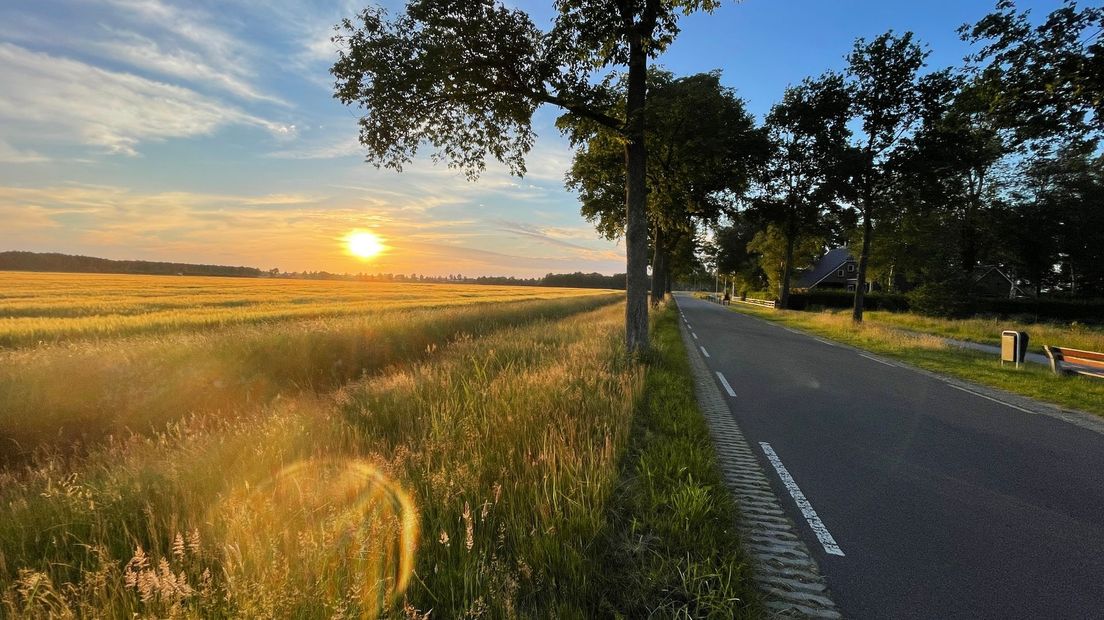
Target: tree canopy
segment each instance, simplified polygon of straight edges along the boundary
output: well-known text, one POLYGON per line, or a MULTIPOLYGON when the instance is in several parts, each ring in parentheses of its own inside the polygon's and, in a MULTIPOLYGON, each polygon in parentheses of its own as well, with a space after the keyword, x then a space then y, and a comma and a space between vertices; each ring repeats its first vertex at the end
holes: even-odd
POLYGON ((679 16, 716 7, 719 0, 557 0, 557 16, 550 30, 540 30, 525 12, 493 0, 408 0, 404 12, 392 17, 380 7, 370 7, 340 24, 335 38, 340 54, 331 71, 335 78, 335 98, 364 110, 358 135, 371 163, 400 170, 427 144, 434 148, 433 157, 475 178, 485 169, 487 156, 495 158, 519 176, 525 172, 525 156, 533 145, 532 115, 541 104, 555 105, 573 116, 616 132, 624 137, 627 283, 626 340, 630 353, 649 346, 646 296, 647 234, 645 174, 647 154, 644 140, 647 60, 663 52, 677 37, 679 16), (613 67, 627 67, 625 103, 620 116, 614 116, 613 67))
MULTIPOLYGON (((646 174, 653 277, 652 292, 653 302, 663 298, 671 255, 684 239, 692 243, 699 227, 712 225, 735 207, 736 199, 746 193, 753 170, 760 166, 767 152, 764 137, 734 91, 721 85, 719 72, 676 78, 668 72, 652 70, 649 81, 650 94, 646 117, 646 141, 650 154, 646 174)), ((623 193, 624 171, 621 137, 589 122, 573 123, 571 118, 560 119, 577 147, 565 184, 580 195, 581 212, 606 238, 620 238, 624 229, 623 193)))
MULTIPOLYGON (((763 232, 769 239, 781 241, 782 248, 779 260, 770 262, 771 283, 783 307, 787 307, 796 246, 808 247, 811 238, 817 236, 826 211, 833 206, 843 191, 844 163, 848 153, 847 146, 851 133, 848 125, 851 101, 841 75, 829 73, 815 80, 807 79, 800 86, 788 88, 767 116, 765 128, 769 143, 769 156, 755 174, 756 191, 749 204, 772 227, 763 232)), ((757 243, 758 253, 766 258, 764 239, 757 243)))

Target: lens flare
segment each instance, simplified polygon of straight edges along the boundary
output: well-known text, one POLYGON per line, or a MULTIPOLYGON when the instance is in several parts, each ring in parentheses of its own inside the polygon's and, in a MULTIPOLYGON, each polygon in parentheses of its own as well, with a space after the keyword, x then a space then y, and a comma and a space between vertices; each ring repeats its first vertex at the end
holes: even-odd
POLYGON ((362 617, 376 617, 387 609, 406 588, 413 574, 418 533, 418 516, 413 502, 401 487, 373 465, 363 461, 320 459, 297 462, 258 486, 241 491, 224 502, 220 511, 227 526, 227 549, 232 549, 228 577, 257 587, 278 588, 301 588, 331 601, 357 601, 362 617))

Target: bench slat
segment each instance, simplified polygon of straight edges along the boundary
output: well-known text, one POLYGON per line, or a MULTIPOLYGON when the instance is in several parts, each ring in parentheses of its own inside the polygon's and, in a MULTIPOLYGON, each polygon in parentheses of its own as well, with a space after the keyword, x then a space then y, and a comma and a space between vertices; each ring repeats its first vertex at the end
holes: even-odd
POLYGON ((1064 365, 1068 366, 1072 365, 1104 370, 1104 361, 1099 361, 1091 359, 1075 358, 1068 356, 1064 356, 1062 361, 1064 365))
POLYGON ((1052 347, 1050 349, 1059 354, 1064 358, 1076 358, 1104 362, 1104 353, 1061 347, 1052 347))

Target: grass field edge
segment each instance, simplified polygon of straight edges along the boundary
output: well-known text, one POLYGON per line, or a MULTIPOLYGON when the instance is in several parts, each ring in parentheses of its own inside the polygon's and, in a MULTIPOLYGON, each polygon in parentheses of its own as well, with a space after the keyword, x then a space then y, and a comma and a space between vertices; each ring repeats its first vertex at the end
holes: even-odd
MULTIPOLYGON (((774 311, 741 306, 729 306, 730 310, 739 314, 789 328, 811 337, 821 337, 853 350, 876 355, 908 369, 1006 403, 1033 414, 1048 416, 1104 435, 1104 406, 1099 410, 1084 409, 1076 405, 1039 398, 1033 393, 1011 389, 1006 385, 995 385, 985 382, 985 377, 967 368, 937 369, 925 367, 924 361, 906 351, 888 351, 869 348, 855 342, 838 338, 831 330, 818 329, 799 320, 786 321, 787 316, 774 311)), ((966 359, 985 359, 985 354, 968 350, 955 349, 956 356, 966 359)), ((1071 377, 1051 377, 1055 381, 1072 381, 1083 382, 1091 379, 1071 377)), ((1049 369, 1044 372, 1049 377, 1049 369)))
POLYGON ((616 617, 678 617, 761 618, 763 607, 752 577, 750 562, 736 527, 738 508, 723 479, 709 430, 696 399, 694 379, 677 324, 677 311, 672 303, 652 315, 653 350, 645 374, 645 388, 636 409, 617 484, 609 509, 609 523, 602 560, 607 566, 601 612, 616 617))

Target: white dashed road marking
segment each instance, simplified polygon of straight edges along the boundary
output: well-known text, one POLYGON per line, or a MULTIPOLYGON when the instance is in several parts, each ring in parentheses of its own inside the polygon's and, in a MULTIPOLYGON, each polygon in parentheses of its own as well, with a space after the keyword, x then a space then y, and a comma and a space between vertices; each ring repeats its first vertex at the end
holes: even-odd
POLYGON ((774 468, 818 539, 828 554, 839 556, 845 555, 823 523, 812 506, 798 486, 769 443, 761 441, 759 444, 767 458, 774 468))
POLYGON ((695 332, 692 331, 691 334, 695 340, 697 340, 699 339, 695 332))
POLYGON ((860 357, 862 357, 875 362, 885 365, 893 367, 898 367, 896 365, 865 354, 859 353, 860 357))
POLYGON ((707 358, 711 357, 707 351, 704 347, 705 346, 701 346, 699 347, 704 356, 707 358))
POLYGON ((946 383, 951 387, 958 390, 989 400, 1026 413, 1033 414, 1037 413, 1027 409, 993 398, 975 391, 960 387, 950 383, 946 383))
POLYGON ((733 389, 724 376, 721 372, 717 371, 716 374, 720 381, 722 385, 730 397, 737 397, 733 389))

